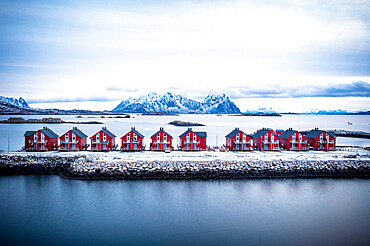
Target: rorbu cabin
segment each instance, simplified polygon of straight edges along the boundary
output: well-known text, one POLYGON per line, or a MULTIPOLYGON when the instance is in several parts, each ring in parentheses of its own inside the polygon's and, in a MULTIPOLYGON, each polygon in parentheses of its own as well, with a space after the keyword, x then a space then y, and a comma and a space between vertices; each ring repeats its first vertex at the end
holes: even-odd
POLYGON ((143 145, 144 135, 143 135, 136 130, 135 127, 132 127, 130 131, 122 137, 121 138, 121 150, 124 151, 140 151, 145 149, 145 146, 143 145))
POLYGON ((193 128, 187 128, 189 129, 179 136, 180 140, 180 149, 182 150, 191 151, 195 151, 206 150, 207 148, 206 140, 207 138, 207 133, 205 132, 195 132, 191 129, 193 128))
POLYGON ((115 139, 116 135, 115 135, 108 130, 107 131, 106 127, 102 127, 102 129, 90 138, 91 140, 91 151, 111 151, 117 147, 115 143, 115 139))
POLYGON ((247 151, 252 150, 252 137, 246 134, 238 128, 235 128, 234 130, 224 137, 226 137, 226 146, 229 150, 236 151, 247 151))
POLYGON ((164 132, 164 128, 160 128, 158 132, 157 132, 151 136, 151 144, 150 149, 153 150, 158 151, 173 150, 173 146, 172 143, 173 137, 165 131, 164 132))
POLYGON ((333 132, 329 132, 315 128, 316 129, 312 130, 305 135, 307 138, 308 144, 316 150, 322 150, 326 151, 331 150, 335 150, 336 146, 336 136, 333 132))
POLYGON ((58 145, 58 135, 55 133, 50 129, 46 127, 43 127, 43 128, 37 131, 26 131, 24 135, 25 139, 25 150, 28 151, 48 151, 56 149, 58 145))
POLYGON ((275 131, 271 129, 262 128, 264 129, 259 130, 252 136, 253 138, 253 144, 254 148, 259 150, 266 151, 279 150, 279 138, 275 131))
POLYGON ((284 150, 304 151, 308 150, 308 146, 307 137, 301 133, 291 128, 288 129, 281 134, 280 133, 279 138, 280 145, 284 150))
POLYGON ((60 140, 60 145, 59 150, 62 151, 79 151, 84 150, 88 147, 87 142, 87 137, 89 137, 76 127, 73 127, 72 129, 68 131, 59 138, 60 140))

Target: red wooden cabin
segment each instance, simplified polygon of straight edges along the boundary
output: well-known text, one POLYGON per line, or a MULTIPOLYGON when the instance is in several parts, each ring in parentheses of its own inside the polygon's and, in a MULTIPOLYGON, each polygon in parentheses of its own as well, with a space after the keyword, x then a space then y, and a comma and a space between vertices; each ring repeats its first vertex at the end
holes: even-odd
POLYGON ((196 132, 192 131, 192 128, 188 128, 188 130, 179 136, 180 140, 180 150, 206 150, 207 148, 206 142, 207 134, 206 132, 196 132))
POLYGON ((124 151, 137 151, 144 150, 145 148, 145 146, 143 144, 144 135, 140 134, 135 128, 136 127, 132 127, 130 131, 122 137, 121 138, 121 150, 124 151))
POLYGON ((266 151, 264 150, 279 150, 279 138, 275 132, 271 129, 268 129, 264 128, 260 130, 259 130, 252 136, 253 138, 253 145, 255 149, 266 151))
POLYGON ((336 136, 333 132, 329 132, 321 130, 317 128, 316 128, 305 135, 307 138, 308 144, 316 150, 326 150, 324 151, 331 150, 335 150, 336 146, 336 136))
POLYGON ((307 137, 301 133, 295 130, 292 130, 292 128, 290 128, 281 134, 280 133, 279 138, 280 145, 283 149, 290 150, 298 150, 296 151, 308 150, 308 146, 307 137))
POLYGON ((89 137, 76 127, 72 127, 74 128, 70 130, 64 134, 59 138, 60 140, 60 145, 59 150, 62 151, 79 151, 83 150, 87 148, 87 137, 89 137))
POLYGON ((164 131, 164 128, 160 128, 160 130, 151 136, 151 144, 150 149, 153 150, 163 151, 167 149, 173 150, 172 142, 173 138, 171 135, 164 131))
POLYGON ((252 150, 252 137, 246 134, 238 128, 235 128, 234 130, 224 137, 226 137, 226 146, 229 150, 236 151, 241 151, 252 150))
POLYGON ((44 128, 37 131, 26 131, 24 135, 25 139, 25 150, 28 151, 47 151, 56 149, 58 145, 58 135, 56 134, 50 129, 46 127, 42 127, 44 128))
POLYGON ((91 142, 91 151, 110 151, 116 148, 117 147, 115 144, 115 138, 116 136, 104 127, 102 127, 102 130, 101 130, 91 137, 90 136, 91 142))

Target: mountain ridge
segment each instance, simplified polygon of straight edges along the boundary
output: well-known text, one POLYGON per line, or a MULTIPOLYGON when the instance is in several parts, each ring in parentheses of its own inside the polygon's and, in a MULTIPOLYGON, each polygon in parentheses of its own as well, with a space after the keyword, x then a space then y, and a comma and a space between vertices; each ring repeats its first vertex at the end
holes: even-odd
POLYGON ((190 99, 180 95, 174 95, 169 92, 162 94, 152 92, 144 96, 136 98, 131 97, 123 101, 110 112, 133 113, 143 113, 160 112, 171 113, 194 114, 236 114, 241 112, 239 108, 234 104, 226 94, 214 95, 210 94, 201 102, 190 99))

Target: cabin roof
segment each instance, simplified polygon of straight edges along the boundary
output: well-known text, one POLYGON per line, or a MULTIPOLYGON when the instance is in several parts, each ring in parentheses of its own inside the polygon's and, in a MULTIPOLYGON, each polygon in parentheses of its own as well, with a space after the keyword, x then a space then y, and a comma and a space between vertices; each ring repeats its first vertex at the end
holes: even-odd
POLYGON ((71 131, 77 135, 82 138, 84 138, 89 137, 85 134, 80 130, 76 127, 74 127, 71 131))
POLYGON ((196 134, 200 137, 207 137, 207 133, 205 132, 193 132, 196 134))
POLYGON ((103 128, 91 137, 89 138, 91 139, 101 131, 112 138, 114 138, 117 136, 115 135, 108 130, 107 131, 106 127, 101 127, 103 128))
POLYGON ((45 128, 38 130, 40 131, 46 135, 47 136, 51 138, 56 138, 59 136, 50 129, 46 127, 43 127, 45 128))
POLYGON ((28 137, 34 134, 36 131, 26 131, 24 135, 24 137, 28 137))
POLYGON ((281 135, 280 133, 279 138, 286 139, 288 138, 297 132, 296 130, 288 130, 284 131, 281 135))
POLYGON ((252 137, 257 139, 261 137, 270 131, 268 130, 261 130, 257 132, 253 135, 252 136, 252 137))
POLYGON ((121 139, 128 134, 128 133, 132 131, 133 132, 142 138, 146 137, 145 136, 138 132, 135 128, 136 127, 131 127, 131 130, 121 137, 121 139))
POLYGON ((169 137, 174 138, 172 136, 165 131, 164 130, 162 127, 161 129, 151 136, 151 138, 155 136, 159 133, 162 132, 166 133, 169 137))
MULTIPOLYGON (((192 132, 194 133, 200 137, 207 137, 207 133, 205 132, 192 132)), ((188 133, 192 131, 192 128, 188 128, 188 130, 184 132, 184 133, 179 136, 179 138, 181 138, 188 134, 188 133)))
POLYGON ((237 134, 242 131, 238 129, 240 128, 236 128, 224 137, 228 138, 232 138, 237 134))
POLYGON ((322 130, 312 130, 305 135, 307 138, 314 139, 322 133, 325 132, 327 132, 330 136, 335 137, 336 137, 335 133, 333 132, 326 131, 322 130))

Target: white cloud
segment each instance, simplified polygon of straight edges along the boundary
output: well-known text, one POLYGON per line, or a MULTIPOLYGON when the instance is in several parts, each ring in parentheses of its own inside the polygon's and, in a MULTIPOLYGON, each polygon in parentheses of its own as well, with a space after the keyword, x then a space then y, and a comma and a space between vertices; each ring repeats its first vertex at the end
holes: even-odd
POLYGON ((369 55, 369 18, 362 11, 370 10, 370 5, 360 1, 305 1, 224 1, 195 3, 182 1, 153 6, 136 5, 130 6, 98 6, 83 4, 78 7, 45 5, 31 5, 8 8, 8 12, 29 18, 8 35, 9 42, 23 42, 35 49, 28 61, 10 62, 0 58, 2 64, 13 64, 20 72, 2 72, 0 76, 3 94, 19 92, 30 98, 57 98, 63 95, 72 98, 97 96, 119 98, 124 98, 153 91, 162 93, 176 86, 178 93, 190 93, 203 98, 200 93, 213 92, 222 92, 233 86, 247 86, 253 89, 260 89, 271 84, 286 86, 304 86, 346 83, 360 80, 369 81, 368 64, 363 58, 356 60, 351 57, 352 53, 369 55), (354 76, 347 61, 353 62, 353 67, 361 67, 360 76, 354 76), (338 53, 350 56, 346 58, 337 59, 338 53), (200 92, 194 94, 195 88, 200 92))

